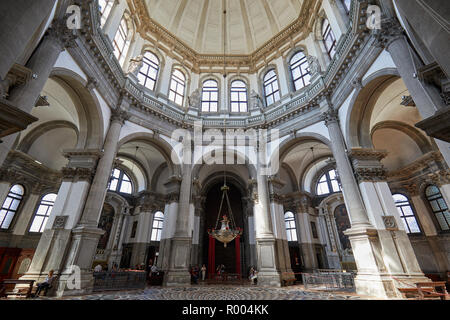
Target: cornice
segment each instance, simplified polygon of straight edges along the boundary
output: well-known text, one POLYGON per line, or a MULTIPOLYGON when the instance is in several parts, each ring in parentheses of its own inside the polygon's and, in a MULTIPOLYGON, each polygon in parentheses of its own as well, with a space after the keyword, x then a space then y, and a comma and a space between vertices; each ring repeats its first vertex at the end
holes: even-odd
MULTIPOLYGON (((161 42, 168 46, 174 52, 175 52, 185 59, 191 61, 195 68, 201 66, 223 66, 224 62, 224 56, 217 54, 203 54, 196 51, 190 47, 169 31, 159 24, 149 16, 147 7, 144 0, 127 0, 128 5, 132 15, 137 15, 137 32, 145 39, 151 42, 154 42, 148 34, 149 32, 156 38, 158 43, 161 42)), ((319 0, 312 0, 308 1, 304 1, 298 18, 285 28, 250 54, 236 55, 225 55, 225 62, 227 66, 242 67, 249 67, 253 72, 260 61, 264 61, 266 57, 270 56, 282 46, 290 42, 295 35, 300 35, 300 39, 296 39, 297 42, 305 39, 308 35, 312 24, 317 14, 319 0)))

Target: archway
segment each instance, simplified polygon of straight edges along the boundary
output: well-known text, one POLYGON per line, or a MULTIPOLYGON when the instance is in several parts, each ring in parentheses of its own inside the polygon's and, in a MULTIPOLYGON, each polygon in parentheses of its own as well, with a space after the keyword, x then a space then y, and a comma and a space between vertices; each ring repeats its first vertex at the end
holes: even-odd
MULTIPOLYGON (((227 244, 227 247, 218 241, 214 241, 213 253, 209 248, 210 242, 207 230, 216 228, 216 226, 219 210, 222 194, 221 188, 224 182, 215 180, 209 187, 205 194, 203 233, 201 241, 204 249, 201 254, 201 261, 206 264, 211 258, 211 253, 214 257, 214 264, 213 269, 208 264, 208 271, 215 270, 217 266, 223 264, 225 267, 225 273, 242 274, 245 269, 247 264, 244 258, 244 242, 246 238, 242 237, 237 241, 233 241, 227 244), (236 243, 239 243, 239 247, 236 247, 236 243)), ((242 199, 245 195, 242 192, 240 187, 233 181, 228 181, 227 184, 230 188, 228 192, 232 212, 236 227, 244 229, 244 217, 242 199)), ((221 212, 221 216, 226 213, 229 217, 228 207, 224 204, 221 212)))

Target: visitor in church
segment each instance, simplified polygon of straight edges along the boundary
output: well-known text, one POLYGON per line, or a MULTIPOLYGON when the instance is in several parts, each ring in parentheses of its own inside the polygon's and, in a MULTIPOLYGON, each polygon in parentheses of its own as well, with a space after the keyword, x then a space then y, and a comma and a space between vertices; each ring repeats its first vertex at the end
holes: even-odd
POLYGON ((99 264, 95 266, 94 271, 95 272, 101 272, 102 271, 102 267, 101 264, 99 264))
POLYGON ((206 272, 206 268, 205 264, 203 264, 201 270, 202 281, 205 281, 206 272))
POLYGON ((43 282, 37 284, 37 289, 35 293, 35 297, 39 296, 39 295, 43 288, 44 290, 44 292, 50 288, 55 278, 54 274, 54 270, 50 270, 46 278, 43 282))
POLYGON ((249 273, 249 279, 250 279, 252 284, 255 284, 255 282, 257 279, 257 273, 258 273, 254 267, 252 266, 249 273))

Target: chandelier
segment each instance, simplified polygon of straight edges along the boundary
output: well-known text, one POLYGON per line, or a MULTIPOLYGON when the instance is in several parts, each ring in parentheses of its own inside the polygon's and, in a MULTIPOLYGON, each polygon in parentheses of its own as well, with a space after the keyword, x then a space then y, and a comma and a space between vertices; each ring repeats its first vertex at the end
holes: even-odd
POLYGON ((216 221, 215 228, 208 230, 208 234, 217 240, 223 243, 226 249, 228 243, 232 241, 238 236, 242 235, 242 229, 237 227, 234 220, 230 203, 228 195, 229 188, 226 183, 226 171, 224 168, 224 184, 221 188, 222 194, 220 205, 216 221), (228 207, 229 218, 225 213, 222 217, 220 229, 219 226, 219 221, 225 199, 228 207))

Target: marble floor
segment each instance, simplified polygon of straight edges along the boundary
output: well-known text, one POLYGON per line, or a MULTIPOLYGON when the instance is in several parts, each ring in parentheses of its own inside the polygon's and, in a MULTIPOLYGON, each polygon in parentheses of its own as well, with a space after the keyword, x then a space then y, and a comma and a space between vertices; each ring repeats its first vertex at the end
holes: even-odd
POLYGON ((235 286, 210 286, 174 287, 149 287, 143 290, 109 292, 97 293, 88 295, 57 298, 52 298, 40 297, 34 299, 82 300, 365 300, 374 298, 359 296, 353 293, 341 292, 330 292, 306 290, 301 286, 294 286, 278 288, 235 286))

